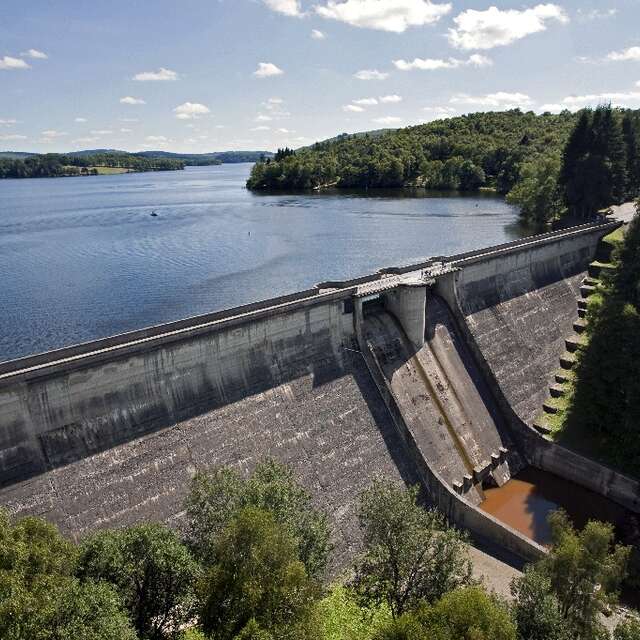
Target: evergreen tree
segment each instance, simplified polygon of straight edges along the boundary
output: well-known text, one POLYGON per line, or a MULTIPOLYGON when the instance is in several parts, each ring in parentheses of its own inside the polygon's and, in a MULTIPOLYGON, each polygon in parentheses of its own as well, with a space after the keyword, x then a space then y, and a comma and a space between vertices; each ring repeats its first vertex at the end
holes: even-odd
POLYGON ((638 135, 638 124, 636 116, 632 112, 627 111, 624 116, 622 122, 622 126, 626 149, 627 165, 627 180, 626 189, 628 198, 636 198, 640 193, 640 139, 638 135))
POLYGON ((609 170, 611 178, 607 188, 600 195, 601 206, 605 207, 611 204, 623 202, 626 194, 627 174, 627 161, 625 143, 619 112, 614 110, 610 105, 598 107, 594 115, 594 137, 595 153, 602 158, 604 163, 609 170))
POLYGON ((621 203, 625 198, 627 187, 627 156, 619 112, 608 105, 598 107, 595 111, 584 110, 565 148, 559 182, 564 192, 564 199, 570 214, 583 219, 587 219, 601 209, 613 204, 621 203))
POLYGON ((565 201, 570 213, 579 217, 583 217, 585 209, 584 200, 584 186, 579 167, 589 149, 592 129, 592 111, 586 109, 581 112, 579 120, 569 138, 564 150, 559 182, 563 188, 565 201))

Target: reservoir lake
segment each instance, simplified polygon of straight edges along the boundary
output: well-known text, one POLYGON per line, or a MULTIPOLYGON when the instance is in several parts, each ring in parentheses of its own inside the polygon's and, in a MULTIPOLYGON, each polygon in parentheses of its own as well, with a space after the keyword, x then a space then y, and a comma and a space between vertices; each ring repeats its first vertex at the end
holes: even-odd
POLYGON ((0 189, 0 362, 10 359, 309 288, 319 281, 352 278, 388 266, 410 264, 434 255, 446 255, 509 241, 527 234, 518 223, 518 210, 498 197, 476 193, 471 195, 436 194, 418 190, 383 190, 289 194, 255 194, 244 188, 251 164, 230 164, 206 167, 189 167, 183 171, 69 178, 1 180, 0 189))

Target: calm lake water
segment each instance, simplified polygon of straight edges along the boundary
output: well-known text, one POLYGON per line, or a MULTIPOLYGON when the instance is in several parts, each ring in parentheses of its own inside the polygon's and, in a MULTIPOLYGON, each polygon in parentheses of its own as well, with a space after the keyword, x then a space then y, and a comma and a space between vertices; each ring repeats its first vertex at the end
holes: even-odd
POLYGON ((449 254, 513 240, 524 233, 517 223, 517 210, 498 198, 478 195, 458 197, 411 192, 332 193, 292 195, 255 195, 244 188, 251 164, 188 168, 184 171, 59 179, 0 180, 0 361, 296 291, 328 279, 344 279, 373 272, 380 267, 412 263, 433 255, 449 254))

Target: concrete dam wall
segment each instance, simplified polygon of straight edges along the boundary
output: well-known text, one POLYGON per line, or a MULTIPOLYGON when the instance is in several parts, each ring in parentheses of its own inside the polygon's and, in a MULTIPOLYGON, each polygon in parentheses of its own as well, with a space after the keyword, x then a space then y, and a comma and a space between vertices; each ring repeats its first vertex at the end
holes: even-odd
POLYGON ((558 448, 540 438, 526 424, 534 413, 534 402, 556 365, 563 327, 570 326, 576 311, 568 305, 574 286, 610 225, 589 225, 448 258, 434 258, 417 265, 392 268, 353 281, 324 283, 311 290, 247 306, 117 336, 0 365, 0 503, 17 514, 42 514, 76 538, 93 529, 151 519, 179 524, 189 480, 197 470, 229 463, 247 471, 267 455, 289 464, 334 521, 337 567, 345 563, 358 546, 355 506, 359 492, 377 475, 399 482, 422 482, 432 499, 455 522, 528 558, 542 552, 536 545, 477 509, 484 482, 503 484, 522 464, 551 459, 558 448))

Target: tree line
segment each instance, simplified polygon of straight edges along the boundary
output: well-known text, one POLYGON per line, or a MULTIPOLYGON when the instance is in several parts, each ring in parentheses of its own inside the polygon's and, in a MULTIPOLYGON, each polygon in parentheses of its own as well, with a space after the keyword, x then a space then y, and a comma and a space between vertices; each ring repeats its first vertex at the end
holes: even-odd
POLYGON ((148 158, 126 153, 98 153, 89 155, 46 154, 29 156, 23 159, 17 158, 6 158, 0 157, 0 178, 28 178, 73 176, 98 174, 97 167, 122 168, 137 172, 181 170, 185 165, 185 161, 168 158, 148 158))
POLYGON ((540 115, 516 109, 504 112, 478 113, 435 121, 427 124, 371 134, 338 137, 289 154, 259 163, 254 168, 247 184, 250 189, 275 189, 314 188, 332 184, 338 187, 385 187, 422 186, 430 189, 471 190, 481 187, 490 187, 503 194, 508 193, 519 179, 522 164, 552 149, 562 149, 576 121, 576 116, 568 112, 540 115))
MULTIPOLYGON (((227 467, 195 475, 185 505, 186 521, 181 533, 155 522, 98 532, 75 544, 62 537, 55 527, 34 516, 15 521, 0 513, 0 636, 5 640, 204 640, 598 640, 609 637, 601 622, 601 613, 614 599, 628 560, 629 549, 615 544, 611 525, 591 521, 582 531, 575 530, 562 511, 550 516, 553 545, 547 557, 531 566, 511 583, 512 602, 500 598, 473 579, 465 535, 448 526, 439 512, 422 508, 417 491, 377 480, 360 496, 358 514, 364 549, 340 584, 327 585, 324 580, 331 551, 331 534, 326 516, 313 507, 309 494, 297 483, 290 469, 272 461, 263 461, 248 478, 227 467)), ((639 640, 640 622, 628 621, 617 627, 614 640, 639 640)))
POLYGON ((557 115, 517 111, 478 113, 373 135, 343 136, 299 150, 281 149, 274 158, 256 163, 246 186, 256 190, 281 189, 317 189, 329 186, 366 188, 415 186, 430 189, 471 191, 489 187, 521 207, 522 217, 540 226, 567 215, 581 219, 588 219, 600 209, 638 195, 640 190, 639 112, 602 106, 594 111, 586 109, 575 115, 567 111, 557 115))

